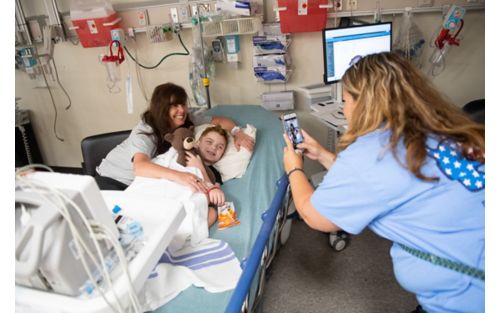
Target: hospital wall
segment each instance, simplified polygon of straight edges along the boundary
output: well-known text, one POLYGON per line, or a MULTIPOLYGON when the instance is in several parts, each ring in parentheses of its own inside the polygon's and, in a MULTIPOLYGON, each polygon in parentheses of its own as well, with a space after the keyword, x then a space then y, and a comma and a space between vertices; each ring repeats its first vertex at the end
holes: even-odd
MULTIPOLYGON (((60 81, 71 98, 71 109, 65 110, 69 100, 55 81, 49 80, 55 103, 54 108, 47 88, 39 81, 30 79, 26 73, 16 69, 15 80, 15 95, 22 98, 19 102, 21 108, 30 110, 32 123, 45 163, 51 166, 80 167, 82 161, 80 143, 84 137, 95 134, 133 128, 148 104, 143 93, 149 98, 155 86, 165 82, 173 82, 186 88, 193 104, 188 76, 189 58, 184 56, 174 56, 167 59, 155 70, 138 69, 129 57, 120 67, 122 78, 130 74, 132 80, 133 112, 127 112, 125 86, 122 79, 119 92, 113 93, 107 87, 105 67, 98 62, 98 55, 107 52, 107 48, 83 48, 68 41, 56 44, 54 55, 60 81), (53 129, 58 135, 63 141, 57 139, 53 129), (57 109, 57 120, 55 120, 55 109, 57 109), (143 87, 141 92, 139 81, 143 87)), ((304 97, 296 88, 322 82, 323 68, 323 58, 320 32, 293 34, 290 52, 293 61, 294 73, 287 85, 266 85, 257 82, 253 75, 252 64, 252 35, 241 36, 240 64, 237 70, 226 64, 216 64, 216 75, 211 82, 210 93, 213 105, 228 104, 261 104, 260 95, 267 91, 295 90, 296 101, 295 108, 303 127, 319 139, 323 144, 327 143, 328 129, 308 114, 309 109, 305 103, 304 97)), ((464 19, 463 39, 459 47, 453 47, 446 58, 446 70, 433 79, 435 86, 458 106, 462 106, 469 101, 484 97, 485 73, 485 19, 484 10, 468 11, 464 19)), ((183 51, 177 40, 154 44, 147 41, 144 34, 138 34, 136 43, 128 43, 129 48, 136 49, 142 63, 150 65, 156 64, 167 53, 183 51)), ((443 17, 438 13, 415 13, 415 21, 428 43, 440 24, 443 17)), ((393 21, 395 35, 399 31, 401 15, 383 15, 383 21, 393 21)), ((193 43, 192 30, 186 29, 180 33, 190 51, 193 43)), ((265 16, 267 21, 274 21, 274 14, 268 2, 265 16)), ((433 49, 427 47, 424 52, 425 72, 429 66, 428 59, 433 49)), ((307 171, 314 171, 318 169, 317 165, 306 163, 307 171)))

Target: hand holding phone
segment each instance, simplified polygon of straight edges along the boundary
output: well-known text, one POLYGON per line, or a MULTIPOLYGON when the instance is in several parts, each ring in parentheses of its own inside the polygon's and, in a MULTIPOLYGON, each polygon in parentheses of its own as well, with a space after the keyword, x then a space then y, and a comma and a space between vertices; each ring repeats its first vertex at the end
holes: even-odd
POLYGON ((291 114, 286 114, 282 116, 283 125, 284 129, 293 145, 294 149, 297 149, 297 145, 303 142, 304 140, 298 121, 297 117, 295 113, 289 113, 291 114))

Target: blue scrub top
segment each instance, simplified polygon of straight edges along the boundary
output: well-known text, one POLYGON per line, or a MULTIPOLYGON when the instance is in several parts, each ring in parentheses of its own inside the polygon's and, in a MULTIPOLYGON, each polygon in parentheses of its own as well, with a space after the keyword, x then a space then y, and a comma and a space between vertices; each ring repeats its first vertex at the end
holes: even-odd
MULTIPOLYGON (((428 177, 439 177, 438 181, 425 182, 417 178, 405 168, 405 149, 401 140, 397 149, 399 163, 389 146, 390 130, 377 130, 359 138, 337 156, 336 160, 311 198, 312 205, 326 218, 349 233, 358 234, 367 226, 377 234, 394 242, 399 243, 477 268, 484 269, 484 223, 485 219, 484 166, 461 158, 459 148, 452 142, 428 138, 428 156, 421 172, 428 177)), ((484 312, 484 282, 414 257, 395 244, 390 249, 396 278, 403 288, 416 294, 419 302, 427 312, 484 312)))

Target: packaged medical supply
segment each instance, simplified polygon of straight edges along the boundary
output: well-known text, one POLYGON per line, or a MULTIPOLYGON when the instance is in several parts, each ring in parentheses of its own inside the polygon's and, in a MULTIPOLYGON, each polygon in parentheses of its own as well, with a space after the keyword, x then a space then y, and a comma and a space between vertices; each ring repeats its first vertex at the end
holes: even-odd
POLYGON ((236 215, 236 211, 234 207, 234 203, 232 202, 225 202, 225 204, 219 207, 218 208, 218 229, 223 229, 237 225, 241 222, 237 219, 236 215))
MULTIPOLYGON (((118 257, 115 251, 113 249, 104 259, 105 269, 109 274, 113 270, 118 262, 118 257)), ((92 296, 96 287, 90 278, 79 288, 81 295, 86 296, 92 296)), ((104 278, 101 269, 96 269, 92 272, 92 276, 98 286, 105 286, 103 283, 104 278)))
POLYGON ((249 1, 236 1, 226 0, 222 0, 215 3, 216 11, 220 13, 224 13, 228 15, 235 15, 250 16, 251 14, 251 6, 249 1))
POLYGON ((286 67, 254 67, 254 74, 258 81, 265 82, 286 82, 287 80, 287 71, 286 67))
POLYGON ((266 35, 262 36, 253 36, 253 40, 254 52, 255 55, 270 54, 275 54, 286 53, 288 47, 290 43, 289 36, 287 35, 266 35))
POLYGON ((121 208, 117 205, 115 205, 112 210, 114 220, 116 224, 119 231, 119 236, 120 234, 119 241, 122 246, 128 246, 134 242, 139 241, 143 239, 143 229, 139 222, 134 220, 129 217, 123 215, 121 208))
POLYGON ((288 55, 284 54, 274 54, 270 55, 255 55, 253 58, 253 66, 256 67, 263 67, 282 66, 286 66, 290 64, 291 63, 288 55))

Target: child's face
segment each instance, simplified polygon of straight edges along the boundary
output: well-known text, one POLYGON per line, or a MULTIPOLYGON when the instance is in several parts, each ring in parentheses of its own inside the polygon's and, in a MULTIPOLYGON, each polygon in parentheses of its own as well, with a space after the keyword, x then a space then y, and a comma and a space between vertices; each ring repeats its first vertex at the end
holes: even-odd
POLYGON ((205 135, 200 138, 198 145, 199 152, 202 158, 206 163, 213 164, 219 160, 220 160, 224 153, 225 152, 226 144, 225 138, 221 135, 214 131, 211 131, 205 135))

